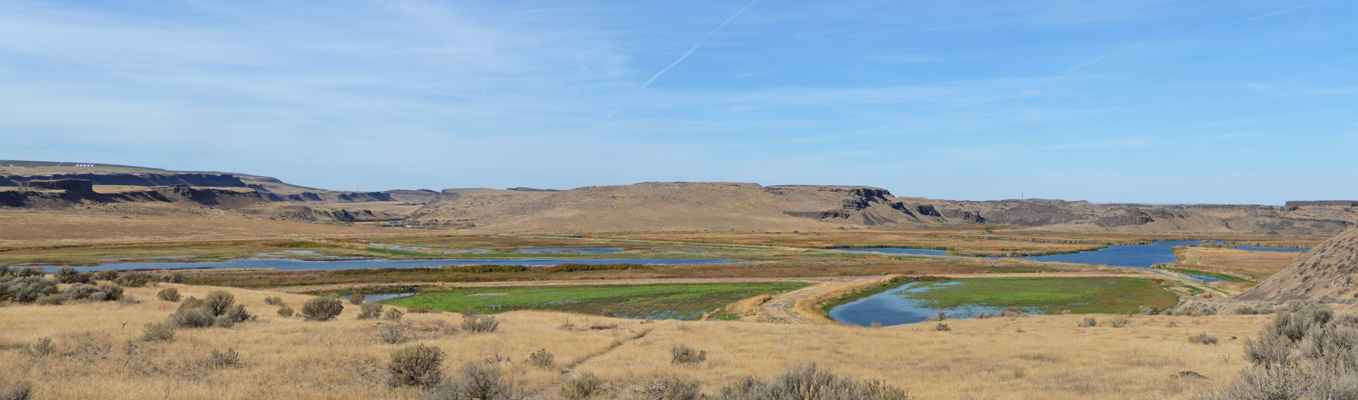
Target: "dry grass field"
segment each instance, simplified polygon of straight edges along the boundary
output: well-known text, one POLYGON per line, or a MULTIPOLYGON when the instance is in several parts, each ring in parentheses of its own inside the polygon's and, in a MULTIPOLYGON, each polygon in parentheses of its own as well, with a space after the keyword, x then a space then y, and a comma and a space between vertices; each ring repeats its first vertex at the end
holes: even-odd
POLYGON ((177 207, 171 215, 119 215, 102 212, 92 212, 85 214, 74 212, 11 210, 0 211, 0 247, 48 246, 62 244, 164 242, 206 240, 236 240, 329 237, 385 237, 399 234, 409 236, 412 232, 370 227, 337 226, 311 223, 276 221, 222 216, 223 210, 198 210, 198 215, 183 215, 177 207))
POLYGON ((1220 272, 1247 277, 1256 281, 1261 281, 1285 268, 1302 253, 1290 252, 1262 251, 1254 251, 1225 248, 1195 247, 1188 247, 1175 251, 1180 260, 1179 264, 1184 268, 1196 269, 1213 272, 1220 272))
POLYGON ((698 381, 704 393, 715 394, 723 384, 750 374, 768 378, 809 360, 838 373, 865 379, 882 379, 922 399, 1190 399, 1203 390, 1227 383, 1245 364, 1239 339, 1254 335, 1272 316, 1241 315, 1196 317, 1136 316, 1127 327, 1077 327, 1081 314, 947 321, 952 331, 936 331, 931 323, 874 329, 832 325, 796 325, 718 321, 662 321, 653 323, 547 312, 509 312, 495 316, 502 321, 496 333, 471 333, 446 329, 459 326, 464 316, 454 313, 406 314, 402 322, 410 327, 415 339, 406 344, 386 344, 379 340, 380 329, 391 321, 357 320, 358 307, 349 303, 335 322, 312 322, 275 316, 277 307, 265 304, 265 296, 277 296, 296 310, 308 296, 240 289, 161 284, 157 287, 129 288, 126 292, 141 303, 68 304, 60 306, 10 305, 0 309, 0 381, 31 381, 37 399, 94 399, 423 398, 422 390, 387 386, 385 368, 392 352, 414 342, 432 345, 448 354, 443 376, 454 377, 468 363, 490 362, 529 391, 533 398, 554 398, 562 381, 588 371, 601 377, 611 389, 604 398, 629 398, 647 383, 671 376, 698 381), (200 299, 213 290, 227 290, 259 320, 225 328, 179 329, 172 342, 142 342, 143 324, 163 321, 179 304, 156 299, 155 292, 168 286, 200 299), (681 343, 707 352, 707 361, 692 366, 672 365, 669 349, 681 343), (237 350, 240 365, 215 368, 200 363, 214 351, 237 350), (57 350, 44 358, 26 355, 20 347, 50 336, 57 350), (543 348, 555 356, 556 366, 545 370, 526 363, 529 354, 543 348), (1220 345, 1190 344, 1186 338, 1203 332, 1221 339, 1220 345), (1179 371, 1196 371, 1211 380, 1178 379, 1179 371))

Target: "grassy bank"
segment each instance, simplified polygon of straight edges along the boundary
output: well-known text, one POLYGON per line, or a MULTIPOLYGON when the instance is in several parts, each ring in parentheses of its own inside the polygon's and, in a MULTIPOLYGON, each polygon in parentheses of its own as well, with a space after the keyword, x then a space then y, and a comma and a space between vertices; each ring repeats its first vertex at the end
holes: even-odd
POLYGON ((977 305, 991 307, 1018 307, 1053 314, 1068 310, 1074 313, 1125 313, 1138 312, 1142 305, 1156 306, 1163 309, 1172 307, 1178 303, 1178 296, 1167 290, 1159 281, 1133 278, 980 278, 951 281, 946 286, 938 282, 919 283, 930 290, 900 294, 924 303, 926 307, 948 308, 969 305, 977 305))
POLYGON ((636 285, 509 287, 503 288, 466 288, 426 292, 415 296, 391 300, 386 303, 406 307, 435 307, 449 312, 472 308, 483 313, 494 313, 516 310, 550 310, 592 315, 614 316, 624 318, 697 319, 705 312, 716 310, 739 300, 763 294, 777 294, 805 287, 803 282, 771 282, 762 283, 698 284, 693 285, 675 284, 636 285))

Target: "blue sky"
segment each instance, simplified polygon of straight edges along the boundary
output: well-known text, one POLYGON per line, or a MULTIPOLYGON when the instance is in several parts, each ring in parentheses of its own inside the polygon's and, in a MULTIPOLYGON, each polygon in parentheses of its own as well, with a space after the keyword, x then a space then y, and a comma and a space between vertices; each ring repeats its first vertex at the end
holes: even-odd
POLYGON ((297 184, 337 190, 524 186, 560 189, 654 181, 732 181, 768 184, 876 185, 901 196, 975 200, 1033 197, 1104 202, 1280 204, 1291 199, 1358 199, 1358 3, 1351 1, 853 1, 550 1, 98 2, 0 1, 0 158, 131 164, 181 170, 228 171, 272 176, 297 184))

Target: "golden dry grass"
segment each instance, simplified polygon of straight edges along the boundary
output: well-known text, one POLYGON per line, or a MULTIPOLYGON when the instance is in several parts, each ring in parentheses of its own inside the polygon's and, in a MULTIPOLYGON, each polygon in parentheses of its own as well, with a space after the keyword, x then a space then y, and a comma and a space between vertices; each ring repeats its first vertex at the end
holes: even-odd
POLYGON ((1275 274, 1285 268, 1294 260, 1302 254, 1297 252, 1255 251, 1224 248, 1210 248, 1189 247, 1176 251, 1184 268, 1198 269, 1215 272, 1220 272, 1248 277, 1257 280, 1263 280, 1275 274))
MULTIPOLYGON (((540 312, 511 312, 496 316, 504 321, 498 332, 487 334, 438 334, 439 324, 458 325, 463 317, 454 313, 406 315, 405 321, 420 330, 418 342, 436 346, 448 353, 444 376, 454 376, 463 364, 500 356, 511 361, 498 363, 510 378, 521 380, 540 397, 552 399, 562 378, 589 371, 616 385, 611 397, 628 398, 636 384, 673 375, 701 381, 704 392, 714 393, 726 382, 749 374, 768 378, 802 362, 813 361, 836 372, 861 378, 886 380, 924 399, 1100 399, 1190 398, 1206 387, 1224 384, 1244 365, 1239 337, 1252 336, 1272 316, 1134 317, 1126 328, 1077 328, 1080 315, 949 321, 952 332, 935 332, 929 326, 911 325, 874 329, 832 325, 800 325, 713 321, 640 323, 636 321, 540 312), (695 366, 672 366, 668 350, 679 343, 707 351, 709 361, 695 366), (538 348, 550 351, 562 368, 578 363, 569 374, 530 367, 525 358, 538 348), (1189 345, 1187 337, 1204 332, 1221 338, 1221 346, 1189 345), (1185 381, 1171 376, 1188 369, 1213 378, 1209 381, 1185 381), (613 324, 615 329, 586 330, 582 327, 613 324), (579 329, 562 329, 567 318, 579 329)), ((260 320, 225 329, 178 330, 174 343, 136 343, 144 323, 162 321, 178 304, 155 300, 155 290, 176 286, 184 295, 201 297, 220 288, 163 284, 159 287, 127 289, 141 304, 113 303, 0 307, 0 377, 33 382, 38 398, 85 399, 197 398, 210 399, 301 398, 421 398, 420 391, 386 387, 383 369, 391 352, 403 346, 378 341, 378 322, 356 320, 357 308, 349 304, 337 321, 323 323, 279 318, 263 298, 278 295, 296 309, 308 296, 229 289, 260 320), (244 365, 235 368, 206 369, 194 363, 216 349, 237 349, 244 365), (33 359, 14 347, 45 337, 53 338, 62 354, 33 359)))
POLYGON ((390 236, 397 232, 373 227, 355 227, 242 218, 238 215, 227 215, 225 210, 198 210, 194 213, 182 213, 180 209, 167 210, 170 215, 155 215, 119 214, 96 210, 85 213, 74 211, 67 212, 20 210, 0 210, 0 246, 17 247, 36 245, 46 246, 62 244, 164 242, 206 240, 236 240, 323 237, 349 237, 356 236, 373 237, 390 236))

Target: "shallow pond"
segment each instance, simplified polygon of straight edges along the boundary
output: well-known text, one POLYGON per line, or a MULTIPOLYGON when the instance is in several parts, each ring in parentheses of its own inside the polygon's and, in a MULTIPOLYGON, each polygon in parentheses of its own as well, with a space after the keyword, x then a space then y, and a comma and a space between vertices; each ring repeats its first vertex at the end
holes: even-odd
POLYGON ((526 248, 517 250, 522 253, 554 253, 573 252, 591 254, 597 254, 618 253, 623 251, 625 249, 619 248, 613 248, 599 247, 597 248, 526 248))
POLYGON ((900 248, 834 248, 833 250, 853 251, 874 252, 892 254, 922 255, 939 256, 944 255, 948 252, 945 250, 920 249, 900 248))
POLYGON ((1032 260, 1106 265, 1122 267, 1141 268, 1148 268, 1156 264, 1177 262, 1177 258, 1174 255, 1173 247, 1192 245, 1202 243, 1201 241, 1160 241, 1152 244, 1142 245, 1119 245, 1111 246, 1098 250, 1067 254, 1041 256, 1019 257, 1032 260))
POLYGON ((941 311, 950 314, 953 319, 964 319, 973 318, 981 312, 996 313, 1002 311, 1003 307, 967 306, 946 308, 928 307, 924 305, 926 301, 909 298, 906 294, 923 292, 933 288, 961 284, 960 282, 943 283, 926 286, 919 282, 911 282, 890 290, 849 303, 838 306, 829 311, 828 316, 835 321, 851 325, 868 326, 875 322, 887 326, 922 322, 941 311))
MULTIPOLYGON (((685 265, 696 264, 740 263, 744 261, 727 259, 674 259, 628 258, 626 259, 443 259, 421 260, 354 260, 308 261, 288 259, 245 259, 215 262, 169 262, 147 263, 115 263, 105 264, 94 267, 76 267, 83 271, 122 270, 210 269, 271 269, 283 271, 320 270, 337 270, 428 267, 483 265, 553 266, 567 263, 595 265, 636 264, 685 265)), ((57 266, 43 266, 46 271, 55 272, 57 266)))
POLYGON ((1309 248, 1292 248, 1272 247, 1250 246, 1236 246, 1235 248, 1240 250, 1263 251, 1286 252, 1304 252, 1310 250, 1309 248))

